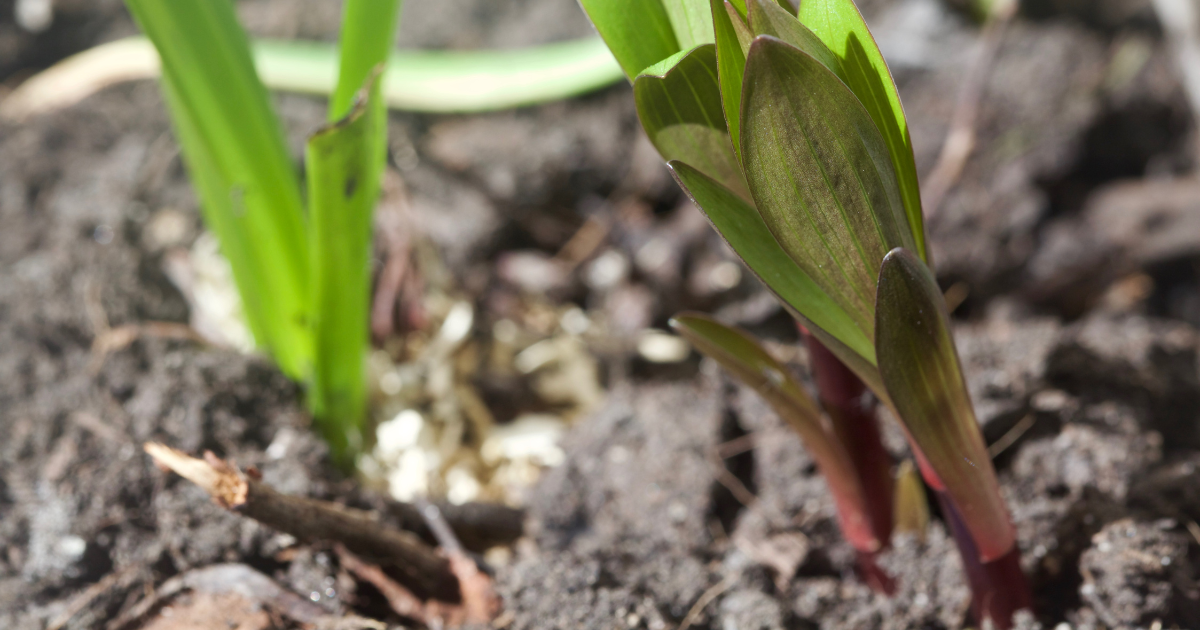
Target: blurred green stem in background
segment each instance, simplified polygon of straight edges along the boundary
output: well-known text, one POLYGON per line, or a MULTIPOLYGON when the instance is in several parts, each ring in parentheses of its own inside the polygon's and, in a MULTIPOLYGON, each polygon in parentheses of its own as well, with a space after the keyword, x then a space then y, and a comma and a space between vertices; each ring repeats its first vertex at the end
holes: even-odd
MULTIPOLYGON (((587 93, 616 83, 624 76, 619 65, 598 36, 516 49, 454 51, 392 50, 382 78, 382 99, 390 109, 434 113, 493 111, 559 100, 587 93)), ((17 119, 73 104, 108 86, 126 81, 158 77, 161 65, 155 49, 146 38, 135 36, 103 44, 68 58, 24 82, 0 102, 0 118, 17 119)), ((320 42, 264 39, 251 41, 252 58, 261 81, 272 90, 320 95, 333 94, 338 76, 338 46, 320 42)))

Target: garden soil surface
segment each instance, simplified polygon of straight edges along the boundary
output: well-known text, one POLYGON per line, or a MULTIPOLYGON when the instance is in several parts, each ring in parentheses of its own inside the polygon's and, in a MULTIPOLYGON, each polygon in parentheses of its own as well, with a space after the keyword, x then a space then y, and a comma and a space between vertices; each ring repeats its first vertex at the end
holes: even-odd
MULTIPOLYGON (((1196 133, 1169 49, 1147 1, 1028 0, 1002 39, 981 100, 977 148, 928 225, 940 279, 957 303, 956 335, 969 385, 1010 506, 1037 604, 1023 628, 1200 628, 1200 335, 1200 184, 1192 179, 1196 133)), ((300 391, 264 359, 157 334, 152 326, 126 344, 112 343, 121 326, 189 320, 189 304, 162 270, 171 250, 194 241, 201 223, 156 86, 146 82, 112 87, 73 107, 0 127, 0 628, 300 628, 294 616, 229 589, 167 588, 199 569, 240 564, 303 600, 336 617, 354 614, 400 624, 373 587, 348 576, 329 547, 306 545, 214 506, 199 488, 156 469, 140 449, 150 439, 196 454, 208 450, 258 470, 278 490, 388 513, 388 500, 333 471, 304 411, 300 391)), ((488 554, 504 610, 495 625, 510 628, 774 629, 779 628, 959 628, 968 623, 969 598, 955 549, 936 514, 926 535, 900 534, 880 560, 899 585, 891 598, 873 593, 853 576, 853 550, 839 537, 828 492, 797 438, 757 398, 696 357, 668 366, 605 349, 605 400, 565 436, 565 463, 547 470, 526 496, 526 534, 507 555, 488 554)), ((421 229, 479 312, 475 335, 486 335, 516 297, 542 281, 503 261, 550 258, 591 218, 611 226, 600 248, 633 263, 616 285, 590 282, 584 264, 558 279, 547 295, 633 328, 657 326, 682 308, 711 310, 791 349, 796 332, 769 296, 745 274, 727 283, 730 254, 678 191, 639 131, 629 88, 622 84, 564 103, 476 116, 392 115, 391 161, 404 177, 421 229)), ((872 0, 862 4, 902 90, 920 172, 933 169, 981 33, 963 12, 938 0, 872 0)), ((572 0, 448 0, 407 5, 401 41, 425 47, 514 46, 586 35, 590 28, 572 0)), ((49 31, 31 35, 12 23, 13 1, 0 0, 0 80, 7 87, 69 53, 135 31, 120 2, 61 1, 49 31)), ((238 3, 244 19, 256 34, 329 39, 336 35, 337 5, 323 0, 257 0, 238 3)), ((325 115, 320 99, 279 96, 294 154, 325 115)), ((907 455, 903 439, 889 421, 886 442, 898 459, 907 455)), ((787 357, 801 370, 806 356, 797 350, 787 357)))

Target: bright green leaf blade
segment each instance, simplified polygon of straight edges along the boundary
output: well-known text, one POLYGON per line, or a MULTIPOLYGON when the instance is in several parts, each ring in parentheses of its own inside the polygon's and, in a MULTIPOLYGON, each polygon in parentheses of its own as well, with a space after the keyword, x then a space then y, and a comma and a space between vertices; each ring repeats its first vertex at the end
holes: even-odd
POLYGON ((709 0, 663 0, 663 5, 668 14, 680 48, 684 50, 688 50, 704 44, 713 43, 713 26, 711 14, 709 8, 709 0))
POLYGON ((695 203, 708 217, 715 228, 749 267, 783 302, 801 315, 807 322, 841 340, 841 344, 874 363, 874 349, 870 338, 854 325, 843 309, 822 290, 782 249, 753 206, 711 178, 685 163, 673 161, 668 164, 677 180, 695 203))
MULTIPOLYGON (((335 121, 347 116, 361 87, 365 85, 377 66, 386 62, 392 49, 401 4, 400 0, 347 0, 343 7, 342 23, 340 35, 338 82, 329 102, 329 121, 335 121)), ((382 100, 374 99, 379 108, 383 108, 382 100)))
POLYGON ((917 252, 923 260, 928 260, 918 179, 909 131, 902 104, 892 76, 876 43, 853 0, 802 0, 798 14, 799 21, 812 30, 841 61, 844 72, 843 79, 864 105, 885 139, 896 171, 909 225, 914 237, 917 252))
POLYGON ((304 217, 299 182, 286 149, 281 127, 271 108, 267 92, 256 75, 247 40, 237 21, 231 3, 205 0, 127 0, 128 7, 159 53, 170 108, 186 162, 195 178, 207 221, 216 233, 224 253, 234 266, 234 276, 256 340, 272 354, 284 372, 295 379, 304 378, 311 362, 308 308, 308 275, 304 217))
POLYGON ((835 75, 813 57, 780 40, 762 35, 753 42, 747 63, 742 110, 742 155, 749 186, 764 222, 790 257, 844 310, 864 337, 874 339, 874 296, 879 263, 892 247, 913 245, 885 143, 858 100, 835 75))
POLYGON ((725 0, 710 0, 715 32, 715 40, 719 85, 728 132, 739 164, 741 160, 740 135, 740 118, 742 83, 746 58, 735 24, 735 20, 741 20, 733 6, 725 0))
POLYGON ((365 401, 365 360, 368 338, 372 217, 380 186, 373 150, 382 120, 370 115, 370 102, 360 100, 344 119, 324 127, 309 138, 305 151, 311 217, 310 244, 316 360, 309 403, 336 459, 345 465, 362 444, 361 430, 365 401))
POLYGON ((581 5, 627 76, 631 81, 646 68, 682 50, 673 28, 670 16, 660 0, 580 0, 581 5))
POLYGON ((822 41, 818 36, 798 21, 794 15, 772 0, 747 0, 749 9, 749 26, 754 35, 768 35, 784 41, 815 58, 844 82, 845 78, 839 59, 822 41))
POLYGON ((706 44, 681 55, 671 57, 647 71, 661 74, 642 74, 634 81, 634 97, 642 127, 665 161, 679 160, 689 164, 749 201, 750 196, 727 130, 717 72, 717 63, 714 44, 706 44))
POLYGON ((747 11, 746 0, 727 0, 732 7, 736 10, 743 21, 747 19, 747 11))
POLYGON ((789 423, 802 437, 806 448, 816 461, 837 503, 843 533, 855 548, 868 552, 877 551, 886 541, 879 541, 872 531, 863 489, 850 457, 814 401, 789 373, 787 369, 762 348, 753 337, 741 330, 727 326, 705 315, 694 313, 684 313, 672 318, 671 326, 702 353, 715 360, 738 380, 755 391, 767 401, 780 417, 789 423))
POLYGON ((973 410, 949 326, 949 319, 942 294, 930 269, 909 250, 898 248, 889 253, 882 263, 878 288, 876 336, 879 369, 894 408, 907 431, 960 510, 985 562, 1001 557, 1013 547, 1015 534, 1006 508, 1001 497, 996 476, 973 410))
POLYGON ((367 126, 377 131, 369 140, 371 153, 374 157, 375 179, 380 179, 386 166, 387 144, 386 106, 380 95, 383 81, 375 76, 382 71, 393 47, 401 4, 400 0, 347 0, 344 6, 340 39, 338 81, 329 103, 329 121, 336 121, 346 116, 358 98, 362 98, 360 91, 369 84, 370 95, 366 95, 369 109, 367 115, 374 118, 367 126))

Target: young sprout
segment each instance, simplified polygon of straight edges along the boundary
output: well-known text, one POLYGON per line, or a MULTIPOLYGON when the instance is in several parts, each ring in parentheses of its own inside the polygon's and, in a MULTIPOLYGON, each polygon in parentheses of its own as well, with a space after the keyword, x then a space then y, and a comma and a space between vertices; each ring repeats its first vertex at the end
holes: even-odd
POLYGON ((680 183, 742 259, 814 338, 867 386, 900 420, 926 483, 935 491, 962 553, 977 619, 1009 628, 1014 610, 1030 606, 1028 587, 1021 572, 1014 532, 966 390, 944 303, 929 266, 918 183, 905 116, 887 65, 852 0, 803 0, 794 14, 789 3, 759 0, 582 0, 583 6, 633 83, 638 112, 646 132, 680 183), (698 36, 694 21, 706 6, 712 38, 698 36))
POLYGON ((364 365, 366 348, 370 282, 371 219, 380 188, 386 142, 386 126, 378 81, 373 80, 391 50, 400 0, 347 0, 344 10, 339 78, 329 107, 332 124, 315 133, 307 145, 308 205, 306 213, 298 175, 291 163, 279 121, 255 69, 248 38, 238 23, 232 3, 206 0, 127 0, 127 6, 160 55, 164 93, 189 171, 197 189, 206 223, 216 234, 231 265, 248 322, 258 344, 271 354, 285 374, 308 385, 308 405, 331 447, 335 461, 349 468, 360 445, 365 398, 364 365))

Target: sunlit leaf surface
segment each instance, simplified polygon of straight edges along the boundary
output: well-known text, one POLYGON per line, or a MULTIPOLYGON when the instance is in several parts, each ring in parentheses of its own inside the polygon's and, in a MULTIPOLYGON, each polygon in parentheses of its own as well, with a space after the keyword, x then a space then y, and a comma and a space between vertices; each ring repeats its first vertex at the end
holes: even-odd
POLYGON ((898 248, 887 255, 881 267, 878 294, 876 340, 879 369, 893 405, 910 436, 923 453, 958 508, 985 562, 1000 558, 1013 548, 1014 534, 1009 515, 1000 496, 997 479, 974 413, 957 355, 942 294, 929 268, 911 251, 898 248))

